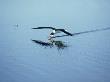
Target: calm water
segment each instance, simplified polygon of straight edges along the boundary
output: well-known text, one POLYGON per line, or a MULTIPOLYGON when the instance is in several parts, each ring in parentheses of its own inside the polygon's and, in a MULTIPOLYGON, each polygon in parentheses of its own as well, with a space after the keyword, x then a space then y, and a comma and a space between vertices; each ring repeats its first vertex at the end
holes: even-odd
POLYGON ((10 2, 4 0, 4 1, 0 0, 0 8, 1 6, 0 13, 1 11, 0 18, 0 82, 110 82, 110 30, 103 31, 85 34, 79 35, 78 36, 58 38, 57 40, 61 40, 66 42, 69 46, 69 47, 63 50, 58 51, 57 48, 45 48, 36 44, 31 41, 31 39, 42 40, 44 41, 47 40, 48 34, 50 30, 34 30, 30 29, 33 27, 42 26, 54 26, 60 28, 64 28, 71 32, 71 33, 84 31, 88 30, 97 29, 108 27, 110 27, 110 1, 106 0, 63 0, 65 1, 53 0, 55 1, 49 0, 45 1, 41 0, 26 0, 22 1, 22 0, 17 1, 10 0, 10 2), (19 26, 17 27, 13 25, 19 24, 19 26))

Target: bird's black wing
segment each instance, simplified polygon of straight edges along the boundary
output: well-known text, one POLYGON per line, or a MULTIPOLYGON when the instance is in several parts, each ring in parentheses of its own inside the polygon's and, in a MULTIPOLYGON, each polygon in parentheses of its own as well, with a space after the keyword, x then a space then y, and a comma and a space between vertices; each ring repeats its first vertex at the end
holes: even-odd
POLYGON ((57 29, 65 33, 66 34, 67 34, 71 36, 74 35, 68 32, 63 29, 57 29))
POLYGON ((51 27, 38 27, 36 28, 31 28, 34 29, 50 29, 55 30, 55 28, 51 27))

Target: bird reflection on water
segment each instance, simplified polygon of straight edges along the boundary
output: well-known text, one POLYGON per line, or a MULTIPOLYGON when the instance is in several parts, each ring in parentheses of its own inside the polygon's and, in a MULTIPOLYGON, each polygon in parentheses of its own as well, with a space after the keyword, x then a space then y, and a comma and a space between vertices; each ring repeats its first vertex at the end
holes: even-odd
POLYGON ((49 42, 45 42, 38 40, 32 40, 33 42, 42 46, 47 47, 54 48, 52 47, 57 47, 58 50, 62 49, 66 49, 64 48, 68 47, 66 43, 62 41, 56 41, 54 40, 50 42, 49 40, 49 42))

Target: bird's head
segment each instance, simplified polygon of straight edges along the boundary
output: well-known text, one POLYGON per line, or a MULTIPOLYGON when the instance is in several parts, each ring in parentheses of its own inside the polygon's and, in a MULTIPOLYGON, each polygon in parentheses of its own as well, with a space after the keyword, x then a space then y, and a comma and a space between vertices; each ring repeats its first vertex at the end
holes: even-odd
POLYGON ((51 32, 55 34, 57 32, 54 30, 51 32))

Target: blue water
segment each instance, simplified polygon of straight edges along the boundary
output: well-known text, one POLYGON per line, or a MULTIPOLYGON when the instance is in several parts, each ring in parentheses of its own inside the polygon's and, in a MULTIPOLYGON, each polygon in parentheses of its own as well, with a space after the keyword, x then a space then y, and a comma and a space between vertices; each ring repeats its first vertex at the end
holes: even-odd
POLYGON ((47 41, 48 33, 52 32, 49 30, 33 30, 30 28, 41 26, 51 26, 59 28, 64 28, 68 30, 68 31, 72 33, 84 31, 89 30, 99 29, 107 27, 110 27, 110 1, 108 0, 53 0, 17 0, 12 0, 8 1, 4 0, 0 0, 0 82, 110 82, 110 30, 103 31, 85 34, 78 35, 78 36, 58 38, 57 40, 61 40, 66 42, 69 46, 70 47, 58 51, 56 47, 52 48, 45 48, 32 42, 31 39, 33 39, 47 41), (19 26, 17 27, 14 25, 18 24, 19 26))

